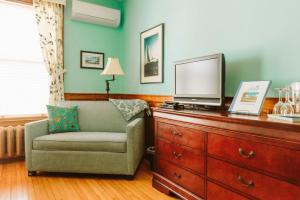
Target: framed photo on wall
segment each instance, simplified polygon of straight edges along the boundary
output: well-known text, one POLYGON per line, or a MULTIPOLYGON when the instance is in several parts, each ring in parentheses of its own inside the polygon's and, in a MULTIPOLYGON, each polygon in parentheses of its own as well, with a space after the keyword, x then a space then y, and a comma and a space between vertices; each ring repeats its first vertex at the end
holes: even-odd
POLYGON ((141 33, 140 36, 140 83, 144 84, 145 83, 163 83, 163 79, 164 47, 164 24, 160 24, 141 33))
POLYGON ((271 84, 271 81, 245 81, 241 82, 237 92, 236 93, 228 112, 242 114, 256 115, 260 115, 265 97, 268 91, 271 84))
POLYGON ((98 52, 84 51, 80 51, 80 67, 82 68, 95 69, 99 69, 103 70, 104 68, 104 53, 98 52))

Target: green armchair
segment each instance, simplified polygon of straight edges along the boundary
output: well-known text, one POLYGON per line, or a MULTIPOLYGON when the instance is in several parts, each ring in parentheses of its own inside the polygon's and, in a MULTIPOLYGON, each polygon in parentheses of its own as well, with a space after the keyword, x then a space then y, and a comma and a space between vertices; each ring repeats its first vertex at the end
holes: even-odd
POLYGON ((26 165, 29 175, 34 175, 37 171, 56 172, 86 173, 127 175, 129 178, 133 178, 136 170, 143 157, 145 149, 145 130, 144 113, 139 114, 129 122, 125 120, 113 104, 107 101, 72 101, 64 103, 68 105, 78 105, 78 115, 80 128, 80 132, 73 132, 48 134, 48 120, 43 120, 29 123, 25 125, 25 153, 26 165))

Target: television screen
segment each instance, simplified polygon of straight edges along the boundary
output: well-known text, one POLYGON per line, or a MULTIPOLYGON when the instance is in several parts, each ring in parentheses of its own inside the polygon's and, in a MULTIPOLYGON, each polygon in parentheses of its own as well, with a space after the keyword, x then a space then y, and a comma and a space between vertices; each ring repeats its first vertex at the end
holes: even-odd
POLYGON ((176 65, 176 94, 190 95, 194 95, 206 97, 216 97, 219 93, 220 85, 219 81, 220 72, 219 74, 218 59, 211 59, 209 60, 204 60, 176 65))
POLYGON ((175 64, 175 100, 188 101, 196 102, 199 104, 209 104, 214 102, 217 106, 221 103, 221 99, 223 94, 222 88, 224 79, 223 74, 223 60, 222 54, 217 54, 215 55, 202 57, 195 59, 191 59, 183 61, 180 61, 175 64))

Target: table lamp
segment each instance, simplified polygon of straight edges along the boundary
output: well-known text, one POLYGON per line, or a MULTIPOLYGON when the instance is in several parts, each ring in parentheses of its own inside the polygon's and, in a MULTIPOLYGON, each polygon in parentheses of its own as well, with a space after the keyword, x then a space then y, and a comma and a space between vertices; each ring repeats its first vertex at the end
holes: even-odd
POLYGON ((109 98, 109 93, 110 89, 109 84, 110 81, 114 81, 115 79, 115 75, 124 75, 124 73, 120 65, 119 60, 118 58, 108 58, 108 61, 103 72, 102 71, 101 75, 112 75, 112 79, 106 80, 106 90, 108 98, 109 98))

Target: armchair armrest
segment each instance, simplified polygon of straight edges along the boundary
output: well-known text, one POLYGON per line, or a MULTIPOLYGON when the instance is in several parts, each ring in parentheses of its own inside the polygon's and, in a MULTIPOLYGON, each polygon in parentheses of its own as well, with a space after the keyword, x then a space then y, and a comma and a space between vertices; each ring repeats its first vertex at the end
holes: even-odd
POLYGON ((127 136, 127 149, 128 169, 128 175, 134 175, 135 171, 139 164, 144 154, 145 148, 145 119, 143 118, 137 118, 128 124, 126 128, 127 136))
POLYGON ((31 167, 31 156, 33 143, 33 139, 40 136, 49 134, 48 133, 48 119, 45 119, 43 120, 32 122, 25 124, 25 156, 27 169, 30 171, 32 170, 31 167))

